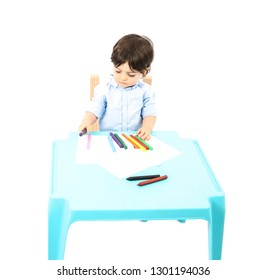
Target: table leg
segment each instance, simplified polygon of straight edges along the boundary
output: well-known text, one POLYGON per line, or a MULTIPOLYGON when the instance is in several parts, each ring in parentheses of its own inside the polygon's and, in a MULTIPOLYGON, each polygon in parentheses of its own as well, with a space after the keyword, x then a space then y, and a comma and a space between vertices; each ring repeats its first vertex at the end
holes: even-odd
POLYGON ((63 199, 57 198, 50 198, 49 203, 48 227, 48 260, 63 260, 65 251, 66 240, 70 223, 70 209, 67 201, 63 199))
POLYGON ((210 214, 209 229, 209 259, 212 260, 221 260, 222 251, 223 237, 224 229, 225 207, 225 201, 224 196, 220 196, 222 197, 214 197, 209 201, 211 206, 210 214))

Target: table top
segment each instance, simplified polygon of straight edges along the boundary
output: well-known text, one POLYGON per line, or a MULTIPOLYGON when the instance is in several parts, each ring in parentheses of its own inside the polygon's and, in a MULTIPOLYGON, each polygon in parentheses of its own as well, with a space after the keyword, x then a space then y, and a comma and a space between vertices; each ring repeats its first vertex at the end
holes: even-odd
MULTIPOLYGON (((225 196, 197 141, 193 139, 181 139, 176 131, 155 131, 151 134, 160 140, 181 151, 181 155, 166 161, 158 166, 154 166, 142 171, 137 175, 150 174, 155 174, 168 175, 168 179, 142 187, 137 186, 138 181, 129 181, 125 179, 120 179, 114 176, 107 171, 96 164, 76 164, 75 161, 77 141, 79 136, 77 132, 71 132, 67 139, 55 140, 53 144, 52 155, 51 186, 50 191, 50 198, 63 198, 68 200, 71 209, 76 210, 151 210, 195 209, 204 210, 210 209, 210 201, 215 198, 225 196)), ((93 134, 105 134, 108 132, 93 132, 93 134)))

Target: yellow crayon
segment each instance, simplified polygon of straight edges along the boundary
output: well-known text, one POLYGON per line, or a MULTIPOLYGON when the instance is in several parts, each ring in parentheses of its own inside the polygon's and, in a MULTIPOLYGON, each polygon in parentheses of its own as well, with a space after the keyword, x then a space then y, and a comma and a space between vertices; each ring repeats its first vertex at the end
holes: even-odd
POLYGON ((146 152, 147 151, 144 147, 144 146, 138 143, 134 138, 134 136, 133 138, 131 134, 130 136, 131 140, 143 151, 146 152))

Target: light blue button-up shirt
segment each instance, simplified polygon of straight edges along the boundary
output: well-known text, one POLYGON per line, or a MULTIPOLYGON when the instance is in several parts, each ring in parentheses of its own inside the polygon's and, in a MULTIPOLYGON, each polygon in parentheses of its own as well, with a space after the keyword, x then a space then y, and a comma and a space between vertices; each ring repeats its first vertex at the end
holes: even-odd
POLYGON ((141 80, 134 86, 126 88, 119 86, 114 80, 113 76, 111 74, 110 80, 105 84, 100 84, 95 87, 94 94, 94 100, 90 103, 88 111, 93 113, 99 120, 99 129, 102 131, 108 130, 109 131, 125 131, 129 130, 136 131, 141 127, 143 118, 147 116, 156 116, 157 114, 155 100, 155 93, 151 86, 145 83, 141 80))

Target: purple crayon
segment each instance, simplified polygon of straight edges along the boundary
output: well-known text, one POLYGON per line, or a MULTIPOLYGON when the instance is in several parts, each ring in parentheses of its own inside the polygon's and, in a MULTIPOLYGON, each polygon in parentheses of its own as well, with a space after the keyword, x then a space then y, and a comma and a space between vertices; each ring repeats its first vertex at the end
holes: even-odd
POLYGON ((115 136, 111 131, 110 134, 113 139, 118 145, 120 148, 123 148, 123 145, 121 143, 115 136))

